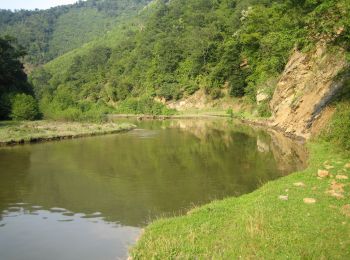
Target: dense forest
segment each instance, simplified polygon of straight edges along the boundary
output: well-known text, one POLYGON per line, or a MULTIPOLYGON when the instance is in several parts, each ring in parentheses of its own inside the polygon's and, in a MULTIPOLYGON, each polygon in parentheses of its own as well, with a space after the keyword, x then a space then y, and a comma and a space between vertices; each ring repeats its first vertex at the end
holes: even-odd
MULTIPOLYGON (((55 119, 95 119, 108 112, 166 114, 173 112, 160 103, 154 101, 155 97, 165 100, 177 100, 190 95, 201 89, 214 100, 223 96, 223 89, 228 89, 228 93, 233 97, 243 97, 248 102, 255 103, 256 94, 261 91, 272 95, 278 78, 294 49, 298 49, 306 52, 313 49, 317 43, 324 42, 333 48, 341 47, 349 50, 350 4, 347 0, 332 1, 328 0, 175 0, 138 1, 102 1, 94 0, 51 9, 47 11, 22 11, 16 12, 2 11, 5 15, 1 15, 2 31, 19 31, 18 26, 33 37, 19 38, 18 42, 27 48, 29 60, 40 62, 46 61, 75 47, 80 46, 37 69, 30 75, 30 80, 44 117, 55 119), (86 13, 97 12, 103 19, 96 19, 86 13), (93 37, 88 35, 100 36, 97 40, 81 45, 93 37), (131 10, 140 10, 136 15, 130 15, 131 10), (124 17, 123 21, 115 22, 119 15, 124 17), (86 21, 78 19, 81 15, 86 17, 86 21)), ((269 116, 268 100, 258 106, 259 115, 269 116)), ((26 33, 15 34, 21 37, 26 33)))
POLYGON ((75 4, 55 7, 47 10, 37 10, 33 11, 23 10, 18 10, 14 12, 9 10, 0 10, 0 36, 9 35, 14 36, 18 39, 18 44, 22 45, 27 50, 26 62, 33 64, 41 64, 46 62, 105 34, 118 23, 129 18, 138 12, 141 8, 151 0, 106 0, 102 1, 94 0, 87 1, 80 1, 75 4))
MULTIPOLYGON (((214 99, 222 96, 222 87, 229 88, 230 96, 239 97, 245 96, 250 100, 254 101, 257 91, 262 89, 271 95, 275 86, 276 79, 283 69, 293 49, 310 50, 318 42, 326 42, 330 45, 349 48, 350 4, 345 0, 336 1, 326 0, 246 0, 242 1, 230 0, 187 0, 157 0, 148 5, 141 13, 104 37, 53 61, 35 72, 31 77, 47 117, 75 117, 80 112, 90 111, 90 106, 108 107, 118 107, 120 112, 150 113, 169 113, 158 105, 154 108, 153 98, 157 96, 169 100, 179 99, 192 94, 201 88, 214 99)), ((261 115, 269 115, 267 104, 261 104, 259 110, 261 115)))

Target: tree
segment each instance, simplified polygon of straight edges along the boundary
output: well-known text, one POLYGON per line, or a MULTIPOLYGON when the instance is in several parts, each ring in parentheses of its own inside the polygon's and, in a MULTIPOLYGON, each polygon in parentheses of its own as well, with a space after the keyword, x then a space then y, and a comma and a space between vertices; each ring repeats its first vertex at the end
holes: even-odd
POLYGON ((12 101, 11 118, 15 120, 33 120, 37 118, 39 114, 39 111, 38 106, 36 101, 32 96, 22 93, 23 94, 18 94, 14 97, 12 101))
POLYGON ((8 119, 10 111, 11 104, 10 103, 11 96, 17 93, 22 93, 33 94, 32 89, 30 85, 27 80, 27 77, 23 70, 23 65, 19 59, 24 56, 25 53, 22 48, 14 47, 15 40, 10 38, 0 38, 0 119, 8 119))

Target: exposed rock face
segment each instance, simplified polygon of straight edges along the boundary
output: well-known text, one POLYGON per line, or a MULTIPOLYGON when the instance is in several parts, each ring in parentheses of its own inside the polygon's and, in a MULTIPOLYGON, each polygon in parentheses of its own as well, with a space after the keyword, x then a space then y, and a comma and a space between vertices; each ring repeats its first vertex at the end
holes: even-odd
MULTIPOLYGON (((322 112, 331 99, 342 86, 342 80, 335 77, 347 66, 344 51, 340 50, 336 52, 328 51, 324 45, 319 45, 314 53, 307 54, 297 51, 292 55, 278 83, 270 105, 273 115, 272 121, 271 125, 281 129, 288 133, 308 138, 318 129, 313 130, 313 125, 317 119, 321 123, 322 112)), ((329 110, 326 116, 329 117, 329 110)))
POLYGON ((268 100, 269 96, 269 95, 261 91, 259 91, 256 96, 257 105, 258 104, 260 104, 265 101, 268 100))
POLYGON ((184 111, 190 109, 203 109, 207 107, 208 107, 209 99, 210 98, 205 95, 204 91, 200 90, 188 98, 177 101, 170 102, 168 105, 169 108, 175 109, 179 111, 184 111))
MULTIPOLYGON (((226 110, 235 106, 236 105, 238 111, 239 107, 236 103, 235 105, 230 98, 222 98, 214 100, 212 100, 209 96, 205 94, 204 90, 201 89, 192 95, 186 98, 176 101, 172 101, 167 103, 167 107, 180 111, 197 110, 210 109, 214 108, 226 110)), ((227 89, 223 89, 223 93, 226 97, 228 96, 227 89)))

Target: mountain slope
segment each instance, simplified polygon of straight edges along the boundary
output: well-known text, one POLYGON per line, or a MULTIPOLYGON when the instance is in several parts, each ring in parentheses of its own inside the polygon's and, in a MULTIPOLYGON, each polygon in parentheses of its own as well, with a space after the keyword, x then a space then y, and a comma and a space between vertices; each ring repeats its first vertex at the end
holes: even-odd
POLYGON ((279 78, 290 56, 295 48, 303 52, 313 50, 317 42, 324 42, 328 47, 337 46, 349 51, 350 6, 347 0, 333 1, 329 0, 311 1, 287 0, 245 0, 241 1, 229 0, 216 1, 196 0, 158 0, 153 2, 131 21, 126 22, 105 36, 51 62, 32 75, 32 80, 39 98, 45 97, 48 101, 44 107, 48 109, 54 104, 63 111, 72 107, 82 111, 88 102, 105 106, 117 107, 120 112, 143 112, 136 108, 139 99, 147 97, 152 99, 156 97, 165 101, 181 99, 191 95, 200 88, 213 99, 219 99, 225 91, 235 97, 244 97, 251 102, 255 102, 259 93, 267 97, 258 104, 258 114, 266 116, 270 115, 268 104, 271 98, 279 78), (67 96, 70 101, 62 106, 60 95, 67 96))
POLYGON ((89 0, 76 3, 77 4, 56 7, 46 10, 38 10, 32 11, 22 10, 13 12, 8 10, 0 10, 0 35, 9 35, 17 38, 19 44, 24 46, 28 53, 27 62, 37 64, 44 63, 67 52, 103 35, 118 23, 137 13, 146 4, 151 0, 89 0))

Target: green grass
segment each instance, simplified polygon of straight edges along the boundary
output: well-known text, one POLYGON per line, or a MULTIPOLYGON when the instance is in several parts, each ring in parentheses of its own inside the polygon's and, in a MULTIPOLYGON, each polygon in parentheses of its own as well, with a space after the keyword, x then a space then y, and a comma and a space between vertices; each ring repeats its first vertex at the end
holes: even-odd
POLYGON ((129 124, 101 123, 102 124, 90 123, 67 122, 51 121, 24 121, 20 122, 12 121, 4 121, 0 123, 0 146, 42 141, 55 140, 88 136, 107 134, 119 132, 132 129, 136 126, 129 124))
POLYGON ((310 166, 302 172, 298 172, 269 183, 252 193, 236 198, 229 198, 211 203, 189 211, 187 215, 168 219, 160 219, 149 225, 135 247, 131 250, 131 256, 135 259, 251 259, 350 259, 350 169, 344 166, 350 162, 350 158, 333 150, 328 143, 310 143, 310 166), (344 192, 339 192, 344 198, 336 198, 325 192, 331 188, 332 182, 339 184, 344 184, 344 192), (328 169, 330 176, 320 179, 318 175, 318 170, 333 167, 328 169), (312 198, 317 201, 313 204, 304 203, 304 198, 312 198), (337 179, 335 175, 346 175, 349 179, 337 179), (279 199, 281 195, 288 196, 288 200, 279 199), (301 182, 306 185, 302 187, 294 185, 301 182))

